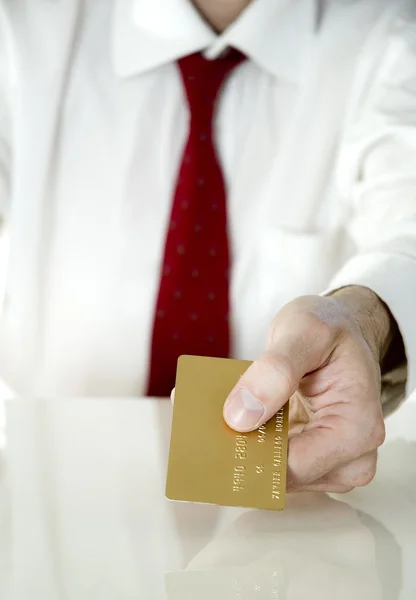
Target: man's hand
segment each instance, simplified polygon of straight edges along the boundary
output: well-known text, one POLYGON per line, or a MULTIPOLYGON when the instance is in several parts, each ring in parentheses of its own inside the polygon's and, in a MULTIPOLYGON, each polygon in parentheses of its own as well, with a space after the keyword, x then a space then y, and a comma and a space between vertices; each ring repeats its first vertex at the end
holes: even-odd
POLYGON ((357 486, 364 486, 372 480, 376 472, 377 450, 386 437, 380 397, 380 365, 391 340, 393 325, 389 311, 372 291, 359 287, 351 287, 340 290, 329 297, 310 296, 297 299, 285 306, 276 317, 271 328, 266 352, 250 367, 229 396, 224 407, 224 419, 233 429, 243 432, 254 430, 269 419, 291 398, 291 425, 289 449, 288 491, 305 491, 346 492, 357 486))

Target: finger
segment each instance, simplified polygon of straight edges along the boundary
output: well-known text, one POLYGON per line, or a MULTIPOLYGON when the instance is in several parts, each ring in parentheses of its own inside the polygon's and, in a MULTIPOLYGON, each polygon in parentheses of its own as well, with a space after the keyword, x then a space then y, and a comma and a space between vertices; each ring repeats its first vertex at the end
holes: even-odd
POLYGON ((375 461, 373 452, 379 445, 379 440, 372 434, 367 436, 361 435, 356 436, 355 431, 350 431, 343 419, 336 415, 329 415, 319 421, 319 426, 312 423, 300 434, 290 437, 288 459, 288 487, 294 489, 305 486, 330 484, 352 487, 360 480, 360 473, 363 477, 375 476, 372 472, 375 461))
POLYGON ((342 418, 335 415, 329 415, 319 421, 319 425, 313 423, 306 427, 302 433, 292 436, 289 441, 288 464, 288 488, 293 489, 312 485, 325 476, 360 456, 366 449, 358 437, 349 433, 342 418))
POLYGON ((377 451, 372 451, 355 460, 352 461, 334 470, 318 480, 311 486, 305 488, 309 491, 317 491, 334 492, 334 488, 345 488, 340 492, 349 491, 357 487, 363 487, 369 484, 375 477, 377 465, 377 451))
POLYGON ((298 379, 298 375, 288 361, 286 357, 273 354, 269 352, 262 355, 258 360, 253 363, 239 381, 237 386, 233 389, 224 406, 224 417, 229 426, 238 431, 245 432, 253 430, 268 420, 284 405, 295 390, 298 379))
POLYGON ((310 492, 341 494, 347 493, 353 490, 355 488, 339 485, 322 484, 322 485, 317 484, 303 487, 293 490, 287 489, 288 493, 310 493, 310 492))
POLYGON ((229 395, 224 407, 224 417, 229 426, 238 431, 247 432, 255 429, 273 417, 294 393, 304 375, 316 369, 324 363, 334 348, 335 337, 326 325, 316 324, 316 318, 307 318, 301 315, 293 320, 279 318, 271 336, 271 348, 252 364, 229 395))

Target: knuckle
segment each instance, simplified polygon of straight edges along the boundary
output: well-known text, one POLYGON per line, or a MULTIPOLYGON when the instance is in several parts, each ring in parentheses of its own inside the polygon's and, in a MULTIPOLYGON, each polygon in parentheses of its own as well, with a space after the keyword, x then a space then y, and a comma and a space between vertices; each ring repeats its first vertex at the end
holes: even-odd
POLYGON ((354 487, 355 486, 351 486, 345 485, 346 486, 342 486, 342 490, 340 490, 340 494, 341 493, 345 494, 350 492, 353 491, 354 487))
POLYGON ((372 456, 362 462, 361 467, 354 473, 349 476, 347 481, 344 481, 344 485, 348 486, 352 486, 354 488, 359 487, 363 487, 369 484, 374 478, 376 474, 377 460, 377 456, 372 456))
POLYGON ((376 468, 374 464, 374 467, 370 468, 367 470, 361 473, 354 478, 354 487, 363 487, 369 484, 374 479, 376 472, 376 468))
POLYGON ((370 438, 370 443, 373 448, 378 448, 383 445, 385 441, 386 435, 385 425, 383 420, 376 423, 371 433, 370 438))
MULTIPOLYGON (((377 419, 373 419, 368 415, 368 421, 372 420, 372 424, 367 424, 363 429, 362 441, 360 445, 361 452, 366 454, 372 452, 373 452, 383 445, 386 437, 385 423, 382 417, 377 417, 377 419)), ((363 415, 364 423, 366 420, 365 415, 363 415)))

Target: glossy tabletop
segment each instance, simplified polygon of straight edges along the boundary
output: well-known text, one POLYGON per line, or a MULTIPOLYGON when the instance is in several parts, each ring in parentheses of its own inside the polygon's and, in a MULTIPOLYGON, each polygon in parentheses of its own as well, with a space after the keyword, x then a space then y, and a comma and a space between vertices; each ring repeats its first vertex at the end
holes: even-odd
POLYGON ((21 399, 7 403, 7 441, 0 468, 0 598, 7 600, 252 600, 413 600, 416 596, 416 403, 409 401, 387 422, 388 439, 381 451, 378 475, 371 485, 342 496, 296 494, 289 496, 286 509, 280 513, 172 503, 165 499, 164 490, 172 408, 168 401, 142 400, 56 400, 48 402, 21 399))

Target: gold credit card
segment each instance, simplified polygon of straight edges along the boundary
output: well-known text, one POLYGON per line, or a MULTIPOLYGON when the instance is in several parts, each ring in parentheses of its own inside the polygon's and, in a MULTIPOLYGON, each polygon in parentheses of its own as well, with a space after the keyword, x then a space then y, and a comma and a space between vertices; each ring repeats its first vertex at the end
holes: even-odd
POLYGON ((223 406, 228 395, 251 363, 247 361, 189 356, 180 356, 178 363, 166 491, 167 498, 172 500, 213 504, 227 506, 279 510, 284 509, 287 467, 288 427, 288 404, 278 412, 274 418, 254 432, 238 433, 229 428, 223 417, 223 406))

